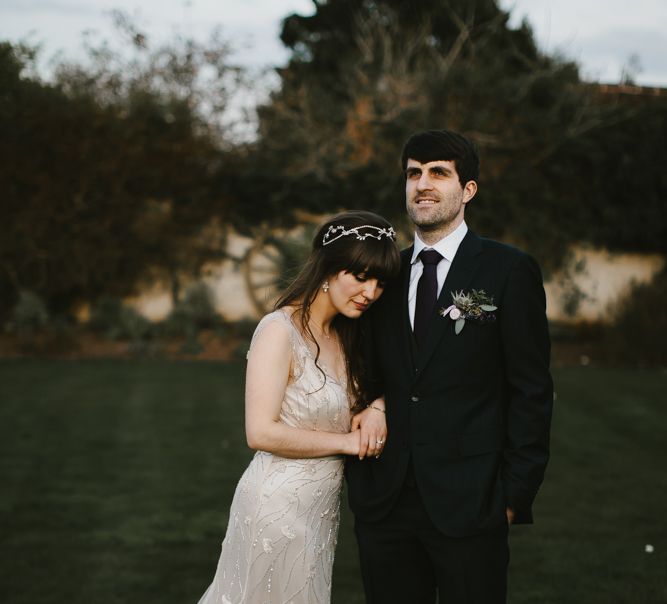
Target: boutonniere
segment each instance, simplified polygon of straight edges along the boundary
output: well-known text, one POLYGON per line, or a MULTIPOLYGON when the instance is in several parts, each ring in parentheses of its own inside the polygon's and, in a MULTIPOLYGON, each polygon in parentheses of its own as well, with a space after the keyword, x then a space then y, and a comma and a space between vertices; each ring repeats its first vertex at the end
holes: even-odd
POLYGON ((451 293, 453 304, 446 308, 439 309, 438 313, 443 317, 449 316, 455 323, 455 334, 459 335, 463 328, 466 320, 472 320, 481 322, 482 323, 495 321, 495 316, 494 312, 498 309, 493 303, 493 297, 489 295, 483 290, 472 290, 471 294, 460 291, 451 293))

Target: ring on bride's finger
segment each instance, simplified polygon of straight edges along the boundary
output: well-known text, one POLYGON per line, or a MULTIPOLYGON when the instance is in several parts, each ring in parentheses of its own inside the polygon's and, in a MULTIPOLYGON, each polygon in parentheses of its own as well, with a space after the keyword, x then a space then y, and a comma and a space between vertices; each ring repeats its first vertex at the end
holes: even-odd
POLYGON ((376 442, 376 444, 380 445, 384 444, 384 440, 382 439, 377 439, 376 442))

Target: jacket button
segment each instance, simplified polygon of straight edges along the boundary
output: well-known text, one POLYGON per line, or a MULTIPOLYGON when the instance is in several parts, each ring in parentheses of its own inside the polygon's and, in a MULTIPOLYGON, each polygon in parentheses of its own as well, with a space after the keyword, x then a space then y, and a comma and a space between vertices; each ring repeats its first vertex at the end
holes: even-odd
POLYGON ((419 400, 420 400, 418 396, 411 396, 411 401, 414 402, 419 402, 419 400))

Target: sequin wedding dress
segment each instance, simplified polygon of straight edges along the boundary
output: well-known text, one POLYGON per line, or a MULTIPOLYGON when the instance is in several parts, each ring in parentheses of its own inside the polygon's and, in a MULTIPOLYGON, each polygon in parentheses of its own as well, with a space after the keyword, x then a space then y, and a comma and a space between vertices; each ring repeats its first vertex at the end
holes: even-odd
MULTIPOLYGON (((238 483, 229 514, 229 522, 215 577, 198 604, 313 604, 330 602, 332 569, 339 522, 340 493, 343 476, 343 456, 306 459, 290 459, 258 451, 238 483)), ((266 325, 279 320, 289 330, 292 347, 292 370, 279 417, 285 424, 303 429, 345 433, 349 431, 351 420, 346 386, 327 372, 326 381, 315 363, 313 353, 291 320, 288 311, 281 309, 264 317, 257 327, 252 342, 266 325)))

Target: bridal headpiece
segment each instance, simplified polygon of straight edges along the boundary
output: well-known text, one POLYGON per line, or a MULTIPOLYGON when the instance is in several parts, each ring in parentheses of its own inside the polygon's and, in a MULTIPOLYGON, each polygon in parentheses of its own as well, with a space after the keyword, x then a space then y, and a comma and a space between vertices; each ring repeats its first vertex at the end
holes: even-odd
POLYGON ((326 232, 322 240, 322 245, 325 246, 345 236, 354 235, 356 239, 362 241, 370 237, 379 240, 385 237, 395 241, 396 235, 393 227, 383 228, 371 225, 364 225, 347 229, 342 225, 331 225, 326 232))

